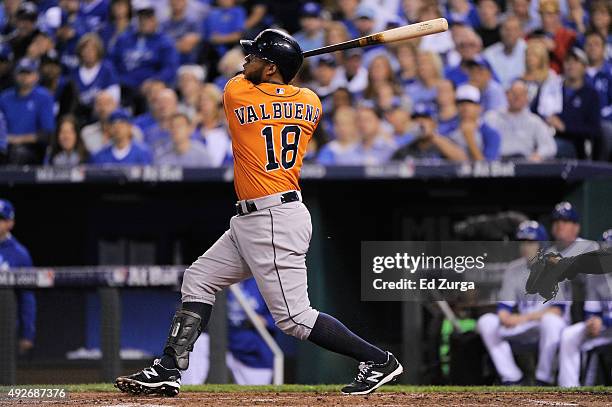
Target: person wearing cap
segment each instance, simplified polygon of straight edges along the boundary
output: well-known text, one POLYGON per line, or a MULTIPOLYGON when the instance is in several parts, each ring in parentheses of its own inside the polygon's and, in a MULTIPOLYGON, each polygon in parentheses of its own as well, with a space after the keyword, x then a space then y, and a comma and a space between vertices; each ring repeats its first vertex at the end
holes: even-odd
POLYGON ((579 237, 580 229, 580 220, 578 212, 569 201, 564 201, 559 203, 555 206, 551 215, 552 221, 551 233, 554 239, 554 244, 548 251, 558 253, 563 257, 576 256, 580 254, 593 251, 599 248, 595 242, 579 237))
POLYGON ((119 37, 111 53, 110 58, 114 65, 122 88, 122 98, 125 94, 127 100, 121 102, 129 103, 140 96, 139 92, 144 93, 146 87, 149 80, 156 80, 164 82, 167 86, 171 86, 174 81, 179 61, 179 57, 172 40, 165 34, 158 31, 158 24, 153 5, 146 0, 142 0, 134 5, 138 23, 137 28, 133 30, 129 29, 119 37))
POLYGON ((306 51, 322 47, 324 45, 325 37, 324 26, 323 28, 324 21, 321 15, 322 9, 318 3, 312 2, 307 2, 302 7, 300 18, 300 22, 301 30, 296 33, 294 37, 304 51, 306 51))
POLYGON ((111 140, 111 144, 107 146, 91 157, 91 163, 99 165, 104 164, 129 165, 150 165, 152 162, 152 158, 148 148, 141 144, 133 141, 133 130, 129 115, 124 111, 120 109, 112 113, 109 118, 111 140))
POLYGON ((578 158, 583 159, 591 157, 595 159, 599 159, 601 140, 601 124, 599 95, 595 89, 585 81, 585 73, 588 62, 587 55, 580 49, 575 47, 570 49, 566 57, 564 68, 565 77, 562 88, 563 96, 563 107, 560 114, 547 117, 546 121, 556 130, 556 139, 558 150, 557 157, 568 158, 578 158), (586 140, 594 147, 592 153, 588 155, 585 144, 586 140))
POLYGON ((217 60, 231 48, 238 43, 246 26, 246 12, 244 8, 236 4, 237 0, 218 0, 217 5, 209 13, 203 25, 203 39, 213 47, 217 56, 217 60))
MULTIPOLYGON (((14 268, 19 268, 32 267, 33 263, 30 255, 26 247, 17 240, 11 233, 15 225, 15 212, 14 207, 11 202, 5 199, 0 199, 0 272, 7 272, 14 268)), ((19 333, 18 350, 20 354, 24 354, 33 348, 36 331, 36 299, 33 291, 22 290, 18 290, 18 321, 19 333)))
POLYGON ((15 86, 6 90, 0 94, 0 108, 3 112, 7 121, 7 132, 9 148, 9 164, 35 164, 41 162, 47 142, 55 129, 55 121, 53 111, 53 98, 47 90, 38 84, 39 75, 38 71, 39 65, 37 61, 23 58, 17 65, 16 69, 15 86))
POLYGON ((482 50, 482 39, 477 35, 473 29, 467 26, 460 26, 462 27, 453 28, 453 38, 456 45, 459 61, 455 64, 449 64, 445 67, 445 71, 444 75, 447 79, 451 80, 456 87, 467 82, 469 79, 467 70, 463 63, 464 61, 472 60, 478 56, 482 50))
POLYGON ((201 40, 201 22, 200 22, 188 14, 188 0, 169 0, 170 12, 170 17, 161 24, 161 30, 173 40, 176 48, 179 53, 179 61, 181 65, 196 63, 197 54, 197 50, 201 40))
POLYGON ((30 44, 39 32, 37 27, 38 9, 34 3, 26 1, 22 3, 17 10, 15 17, 15 29, 8 35, 6 39, 10 45, 14 54, 15 60, 19 60, 24 57, 30 44))
POLYGON ((467 161, 467 155, 462 148, 446 137, 440 135, 437 129, 437 124, 434 118, 434 112, 431 107, 425 104, 415 105, 412 115, 412 119, 416 126, 412 133, 406 136, 398 142, 401 147, 393 153, 391 160, 403 160, 407 158, 426 159, 445 159, 451 161, 467 161))
POLYGON ((53 95, 54 99, 53 110, 55 117, 61 117, 65 115, 75 113, 78 105, 79 97, 77 86, 70 76, 66 76, 62 75, 62 67, 59 54, 53 49, 41 57, 40 62, 40 84, 48 90, 53 95))
POLYGON ((457 88, 456 95, 456 102, 458 106, 459 118, 459 127, 448 134, 449 138, 465 150, 470 160, 494 160, 499 158, 500 136, 498 132, 486 124, 481 118, 481 110, 482 112, 480 91, 475 86, 468 84, 464 84, 457 88))
POLYGON ((482 56, 478 56, 471 60, 465 61, 464 65, 468 73, 468 83, 478 88, 481 95, 481 105, 483 109, 483 113, 491 110, 507 108, 507 99, 503 87, 494 79, 492 69, 489 63, 482 56))
POLYGON ((528 89, 526 83, 519 79, 513 82, 507 91, 508 107, 489 111, 484 116, 484 121, 499 133, 501 138, 500 155, 502 159, 516 159, 537 162, 548 159, 554 158, 557 148, 555 143, 553 130, 538 116, 530 111, 528 107, 528 89))
POLYGON ((521 22, 517 16, 513 15, 508 15, 501 25, 500 34, 500 41, 493 44, 486 48, 483 52, 483 56, 490 65, 493 72, 504 88, 508 88, 514 79, 522 77, 525 72, 525 55, 527 44, 523 38, 524 34, 521 26, 521 22))
POLYGON ((612 62, 606 62, 606 38, 596 31, 591 31, 586 34, 584 48, 586 54, 588 58, 589 64, 586 70, 587 80, 590 85, 593 86, 599 95, 600 99, 603 138, 602 141, 602 149, 600 158, 605 161, 612 161, 612 62))
POLYGON ((525 294, 525 286, 530 274, 528 265, 530 259, 534 257, 539 250, 545 247, 548 236, 544 227, 536 221, 528 220, 520 223, 517 229, 515 239, 520 242, 518 246, 520 257, 509 263, 503 275, 502 284, 498 296, 497 313, 486 313, 478 319, 477 329, 492 360, 501 381, 502 385, 521 385, 528 384, 523 373, 516 363, 512 350, 512 345, 538 345, 538 359, 535 373, 536 385, 546 386, 554 384, 555 378, 554 370, 561 333, 569 321, 570 297, 560 297, 554 301, 544 303, 543 298, 536 294, 525 294))
POLYGON ((363 51, 360 47, 344 51, 344 56, 342 64, 339 68, 339 76, 343 77, 346 83, 346 87, 353 96, 361 97, 368 84, 368 70, 363 66, 362 61, 363 51))
POLYGON ((309 86, 319 97, 323 105, 323 109, 329 109, 331 101, 331 96, 336 89, 347 86, 346 80, 342 75, 337 66, 337 62, 334 56, 330 54, 322 54, 316 61, 316 65, 314 69, 314 80, 309 86))
POLYGON ((540 0, 538 9, 542 22, 542 30, 544 34, 544 40, 551 56, 550 63, 551 68, 558 73, 563 72, 563 64, 569 51, 576 41, 576 32, 563 26, 561 16, 559 5, 559 0, 540 0))

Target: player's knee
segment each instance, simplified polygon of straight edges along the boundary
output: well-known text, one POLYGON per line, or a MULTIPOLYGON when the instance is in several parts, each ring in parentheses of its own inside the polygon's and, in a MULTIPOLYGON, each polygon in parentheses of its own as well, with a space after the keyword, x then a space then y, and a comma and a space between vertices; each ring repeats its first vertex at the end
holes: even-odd
POLYGON ((309 336, 315 321, 318 316, 318 311, 311 308, 310 308, 294 316, 285 315, 279 318, 275 318, 275 323, 278 328, 286 334, 301 340, 306 340, 309 336))
POLYGON ((499 326, 499 318, 496 314, 488 313, 483 315, 479 318, 477 322, 477 326, 478 332, 482 334, 486 334, 498 328, 499 326))

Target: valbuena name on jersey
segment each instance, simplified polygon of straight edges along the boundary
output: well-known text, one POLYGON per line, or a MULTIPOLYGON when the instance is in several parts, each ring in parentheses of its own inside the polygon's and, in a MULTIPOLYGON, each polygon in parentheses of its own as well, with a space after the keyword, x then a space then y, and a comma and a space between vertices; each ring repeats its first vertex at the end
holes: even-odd
POLYGON ((258 121, 286 119, 294 119, 308 121, 313 123, 317 123, 320 113, 320 109, 309 104, 294 102, 272 102, 270 107, 263 103, 257 106, 253 105, 242 106, 233 110, 240 124, 241 125, 253 123, 258 121))

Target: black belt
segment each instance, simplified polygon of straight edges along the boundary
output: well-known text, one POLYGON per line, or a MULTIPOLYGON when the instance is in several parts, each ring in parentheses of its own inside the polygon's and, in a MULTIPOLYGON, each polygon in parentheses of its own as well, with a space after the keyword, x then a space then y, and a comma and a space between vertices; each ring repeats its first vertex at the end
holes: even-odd
MULTIPOLYGON (((258 209, 254 201, 245 201, 246 211, 243 210, 242 206, 238 203, 236 203, 236 211, 238 216, 240 216, 257 211, 258 209)), ((286 193, 285 193, 280 196, 280 204, 288 203, 298 201, 301 199, 296 191, 291 191, 286 193)))

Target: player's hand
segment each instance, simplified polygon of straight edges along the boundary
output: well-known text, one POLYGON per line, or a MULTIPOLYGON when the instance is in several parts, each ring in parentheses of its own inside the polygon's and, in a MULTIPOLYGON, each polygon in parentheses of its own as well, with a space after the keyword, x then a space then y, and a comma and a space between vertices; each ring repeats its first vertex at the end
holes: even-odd
POLYGON ((602 330, 602 319, 597 316, 593 316, 587 320, 586 323, 586 332, 588 336, 592 337, 596 337, 600 335, 602 330))
POLYGON ((19 341, 18 346, 18 350, 20 355, 26 354, 29 350, 33 348, 34 345, 33 342, 28 339, 22 338, 19 341))

